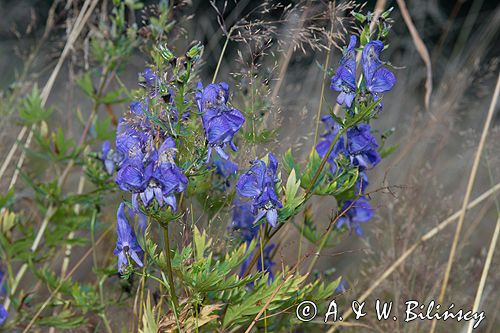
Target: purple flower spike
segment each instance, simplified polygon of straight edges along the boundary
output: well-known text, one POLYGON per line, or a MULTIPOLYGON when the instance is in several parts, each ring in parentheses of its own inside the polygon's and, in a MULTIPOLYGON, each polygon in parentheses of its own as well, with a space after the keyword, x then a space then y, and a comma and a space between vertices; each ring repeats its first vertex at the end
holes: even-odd
POLYGON ((227 104, 229 97, 229 86, 223 82, 218 84, 211 84, 205 87, 200 83, 198 85, 198 90, 195 97, 200 113, 202 113, 202 121, 209 147, 208 150, 207 163, 209 162, 212 150, 213 148, 221 158, 226 160, 230 157, 224 150, 228 143, 234 151, 238 150, 232 141, 234 135, 242 126, 246 119, 239 110, 229 107, 227 104))
POLYGON ((342 208, 342 212, 348 209, 338 220, 335 226, 340 229, 345 226, 351 231, 354 230, 357 236, 363 236, 363 231, 359 223, 365 223, 369 221, 374 215, 374 211, 368 200, 363 196, 354 201, 349 200, 345 202, 342 208))
POLYGON ((275 191, 275 187, 278 181, 277 172, 278 164, 274 155, 270 152, 268 166, 261 160, 257 160, 252 163, 252 167, 245 174, 241 175, 236 185, 237 192, 240 196, 252 198, 252 207, 253 213, 257 216, 255 220, 256 221, 265 216, 269 224, 274 228, 277 224, 278 215, 277 210, 283 207, 275 191))
POLYGON ((140 258, 142 256, 143 250, 139 245, 134 230, 130 225, 127 219, 124 211, 125 207, 124 203, 121 203, 117 212, 117 234, 118 236, 116 246, 113 252, 118 258, 118 270, 121 274, 129 264, 128 258, 131 258, 138 266, 142 267, 143 264, 140 258))
POLYGON ((344 104, 349 108, 351 107, 356 94, 356 68, 355 49, 357 42, 356 36, 351 36, 349 45, 344 51, 338 68, 331 80, 331 89, 340 92, 337 98, 337 103, 341 105, 344 104))

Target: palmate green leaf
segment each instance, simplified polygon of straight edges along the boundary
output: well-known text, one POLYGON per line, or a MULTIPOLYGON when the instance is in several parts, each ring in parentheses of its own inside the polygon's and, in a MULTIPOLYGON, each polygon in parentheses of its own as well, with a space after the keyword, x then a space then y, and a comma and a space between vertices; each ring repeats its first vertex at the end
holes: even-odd
POLYGON ((38 89, 37 85, 35 85, 32 90, 31 94, 26 97, 22 103, 19 113, 20 116, 23 121, 28 124, 32 124, 40 122, 46 119, 53 113, 53 109, 49 108, 45 109, 42 104, 42 98, 38 89))
POLYGON ((95 94, 95 90, 93 86, 91 72, 89 71, 82 75, 77 81, 77 83, 82 90, 88 97, 93 98, 94 98, 95 94))
MULTIPOLYGON (((321 159, 315 149, 310 154, 308 163, 302 175, 301 180, 301 184, 302 188, 307 189, 308 189, 313 185, 312 181, 321 163, 321 159)), ((317 183, 318 181, 319 183, 324 175, 324 170, 322 173, 323 174, 318 177, 317 183)))
POLYGON ((300 187, 300 180, 297 180, 295 171, 296 170, 292 169, 287 180, 285 190, 285 198, 283 208, 279 212, 279 216, 280 220, 287 220, 290 216, 295 215, 297 211, 304 202, 304 195, 298 195, 298 191, 300 187))
POLYGON ((196 253, 195 259, 198 261, 202 261, 205 256, 204 255, 205 251, 211 246, 212 242, 212 240, 208 238, 205 231, 201 233, 197 227, 195 225, 193 233, 193 242, 195 246, 195 255, 196 253))
POLYGON ((279 274, 271 284, 268 285, 267 275, 254 284, 254 288, 250 291, 244 291, 230 299, 228 308, 224 317, 223 328, 228 328, 250 322, 261 311, 263 306, 267 303, 270 297, 276 292, 272 300, 267 308, 268 315, 273 312, 286 307, 289 301, 295 298, 296 295, 307 276, 293 275, 288 276, 287 269, 283 272, 279 274), (283 277, 285 278, 285 282, 282 282, 283 277))
MULTIPOLYGON (((211 253, 205 257, 198 256, 199 250, 196 251, 197 255, 195 261, 190 265, 182 264, 182 260, 176 259, 176 267, 174 267, 182 277, 185 284, 196 293, 203 293, 221 291, 246 285, 253 280, 252 277, 241 279, 231 272, 235 269, 240 266, 243 262, 253 250, 256 244, 256 239, 248 245, 243 244, 232 252, 227 254, 224 258, 219 259, 214 262, 211 253)), ((211 243, 211 240, 201 239, 204 237, 199 234, 196 247, 209 249, 202 244, 211 243)))
POLYGON ((62 329, 70 329, 75 328, 81 326, 85 322, 84 317, 79 315, 75 315, 70 309, 65 309, 55 315, 44 317, 37 320, 36 322, 39 326, 52 327, 62 329))
POLYGON ((108 116, 101 119, 102 118, 96 118, 94 126, 95 131, 97 139, 100 141, 110 140, 114 140, 114 139, 116 135, 116 129, 114 129, 112 125, 112 121, 111 117, 108 116))
POLYGON ((313 301, 320 301, 331 298, 339 284, 340 284, 342 277, 338 277, 337 279, 329 283, 322 282, 318 284, 314 291, 312 292, 310 297, 307 298, 313 301))
POLYGON ((325 180, 325 182, 317 186, 314 193, 318 195, 339 195, 353 188, 357 181, 359 176, 359 172, 358 168, 351 168, 353 169, 348 169, 342 172, 341 174, 331 181, 325 180))

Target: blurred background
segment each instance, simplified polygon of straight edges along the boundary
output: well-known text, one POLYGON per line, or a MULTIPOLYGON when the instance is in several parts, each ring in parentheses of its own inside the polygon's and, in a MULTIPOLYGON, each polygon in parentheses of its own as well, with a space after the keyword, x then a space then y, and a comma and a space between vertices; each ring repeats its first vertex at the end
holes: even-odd
MULTIPOLYGON (((388 39, 390 46, 381 56, 392 64, 398 81, 396 87, 384 97, 384 109, 372 126, 380 132, 393 131, 386 143, 399 148, 370 173, 370 194, 378 216, 364 226, 365 236, 347 235, 322 253, 316 274, 343 275, 348 290, 337 299, 347 303, 363 294, 398 258, 424 235, 460 209, 499 71, 500 6, 493 0, 436 1, 430 0, 406 0, 406 6, 416 29, 427 49, 431 60, 432 88, 429 106, 425 106, 426 82, 429 73, 396 1, 385 1, 384 8, 394 7, 392 29, 388 39)), ((291 146, 296 158, 305 159, 314 143, 325 68, 335 68, 349 33, 357 32, 349 12, 354 8, 372 11, 377 1, 257 1, 251 0, 201 1, 175 1, 171 4, 176 23, 170 46, 182 53, 194 39, 205 45, 199 76, 203 82, 210 82, 231 27, 235 27, 228 41, 218 76, 233 87, 233 104, 239 108, 252 85, 266 103, 257 107, 269 115, 268 128, 280 128, 276 136, 261 152, 245 151, 240 155, 249 160, 270 150, 281 155, 291 146)), ((30 91, 33 84, 44 85, 57 62, 83 1, 55 1, 1 0, 0 5, 0 87, 4 95, 15 92, 14 100, 30 91)), ((369 294, 368 300, 395 300, 395 306, 401 309, 405 300, 413 299, 425 302, 437 299, 456 226, 456 220, 421 245, 369 294)), ((471 309, 500 208, 494 194, 467 211, 444 304, 455 303, 456 308, 471 309)), ((103 0, 72 48, 46 103, 56 109, 53 119, 77 138, 81 125, 72 111, 88 112, 89 103, 74 81, 89 65, 86 52, 91 35, 99 30, 99 20, 105 19, 107 2, 103 0)), ((471 196, 471 201, 500 183, 500 114, 497 109, 490 127, 471 196)), ((477 332, 497 332, 500 325, 499 297, 500 279, 500 257, 497 252, 493 257, 480 308, 486 312, 486 319, 477 332)), ((432 322, 377 321, 373 315, 362 321, 370 327, 344 327, 343 331, 415 332, 428 331, 432 322)), ((0 106, 0 156, 6 156, 20 129, 16 110, 6 103, 0 106)), ((297 261, 297 247, 310 248, 306 240, 299 246, 297 229, 290 225, 285 228, 276 261, 292 266, 297 261)), ((126 87, 136 87, 138 74, 146 66, 148 59, 138 50, 120 76, 126 87)), ((336 210, 334 199, 318 199, 311 213, 318 229, 323 230, 336 210)), ((157 3, 145 0, 145 8, 130 14, 129 21, 142 27, 157 3)), ((437 332, 464 332, 465 323, 439 322, 437 332)), ((330 90, 328 76, 321 115, 334 105, 336 94, 330 90)), ((212 232, 226 230, 229 216, 220 216, 220 223, 211 224, 212 232)), ((16 188, 27 201, 32 193, 19 181, 16 188)), ((43 174, 43 167, 27 162, 30 172, 43 174)), ((7 177, 1 180, 3 188, 9 186, 7 177)), ((125 109, 112 110, 118 117, 125 109)), ((325 331, 325 326, 319 326, 312 331, 325 331)), ((15 172, 11 165, 6 174, 15 172)), ((324 131, 320 123, 319 134, 324 131)))

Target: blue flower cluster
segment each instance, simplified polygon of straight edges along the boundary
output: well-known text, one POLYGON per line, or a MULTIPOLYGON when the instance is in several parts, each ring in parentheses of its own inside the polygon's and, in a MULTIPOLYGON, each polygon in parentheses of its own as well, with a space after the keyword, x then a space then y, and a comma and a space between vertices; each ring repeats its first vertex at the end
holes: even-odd
MULTIPOLYGON (((383 42, 377 40, 367 42, 363 49, 361 57, 362 68, 364 77, 365 87, 368 92, 372 94, 375 100, 380 99, 380 94, 390 91, 396 82, 396 78, 392 72, 384 67, 384 63, 379 58, 381 52, 384 48, 383 42)), ((351 108, 356 95, 356 64, 355 49, 357 42, 356 36, 351 36, 348 47, 344 51, 338 67, 331 81, 331 88, 336 91, 340 92, 337 98, 337 103, 341 105, 345 104, 347 108, 351 108)))
MULTIPOLYGON (((143 101, 133 101, 130 105, 130 112, 120 119, 117 127, 116 144, 116 149, 112 150, 110 142, 104 142, 102 149, 101 158, 107 173, 112 174, 116 171, 115 181, 121 190, 131 193, 132 209, 129 213, 132 218, 138 217, 139 228, 144 231, 146 227, 146 218, 140 209, 141 204, 146 208, 156 203, 158 207, 169 207, 173 211, 177 211, 176 193, 185 191, 188 181, 182 170, 176 164, 176 143, 167 129, 175 127, 180 119, 171 92, 151 69, 146 69, 142 74, 147 95, 143 101), (163 96, 162 91, 170 91, 163 96)), ((137 265, 142 266, 140 255, 142 251, 137 241, 136 234, 125 216, 123 202, 118 209, 117 218, 117 230, 118 238, 114 254, 118 256, 118 270, 123 273, 124 268, 130 264, 130 257, 137 265)), ((182 115, 181 120, 186 120, 190 112, 186 112, 182 115)))
POLYGON ((235 152, 237 148, 233 142, 233 136, 242 126, 245 121, 244 117, 240 111, 232 107, 228 106, 229 92, 229 88, 228 84, 224 82, 217 84, 210 84, 204 88, 200 81, 196 95, 196 102, 199 110, 202 115, 202 121, 205 132, 208 145, 207 164, 210 159, 213 148, 220 157, 226 160, 229 159, 229 155, 224 151, 228 143, 235 152))
POLYGON ((277 210, 283 207, 276 193, 275 189, 276 185, 279 181, 277 174, 278 162, 273 154, 269 152, 269 161, 267 167, 264 161, 260 160, 256 160, 252 162, 252 166, 247 172, 240 176, 236 186, 238 194, 243 197, 252 198, 252 212, 256 215, 256 222, 265 215, 268 223, 273 227, 276 227, 278 215, 277 210))
MULTIPOLYGON (((332 173, 336 174, 340 171, 336 161, 341 155, 347 158, 351 166, 358 169, 359 176, 355 189, 356 193, 359 197, 355 200, 348 200, 341 203, 344 214, 340 216, 336 224, 337 228, 347 227, 361 237, 363 233, 360 223, 368 222, 374 215, 374 211, 364 193, 368 183, 367 171, 375 166, 382 160, 378 150, 379 146, 376 139, 371 132, 370 124, 359 124, 347 130, 345 136, 339 137, 327 159, 332 173)), ((379 56, 384 47, 383 43, 377 40, 367 42, 362 51, 361 60, 364 79, 360 91, 361 95, 366 91, 370 93, 375 101, 380 99, 382 93, 390 91, 396 83, 396 79, 393 73, 385 67, 379 56)), ((357 42, 356 36, 351 36, 349 44, 344 51, 338 67, 331 81, 331 89, 340 92, 337 98, 337 103, 345 106, 351 113, 356 100, 357 89, 356 84, 356 61, 355 50, 357 42)), ((340 125, 330 116, 324 116, 322 120, 327 130, 320 141, 316 146, 316 151, 321 158, 325 157, 329 149, 340 130, 340 125)))

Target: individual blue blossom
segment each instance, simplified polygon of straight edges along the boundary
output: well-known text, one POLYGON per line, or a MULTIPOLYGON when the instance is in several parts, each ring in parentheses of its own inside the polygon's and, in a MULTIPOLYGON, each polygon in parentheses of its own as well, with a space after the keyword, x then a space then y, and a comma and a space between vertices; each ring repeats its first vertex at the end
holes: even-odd
POLYGON ((339 293, 343 293, 347 291, 348 286, 346 282, 342 277, 341 280, 338 285, 336 289, 335 288, 335 292, 339 293))
POLYGON ((350 158, 352 166, 358 166, 360 171, 363 171, 376 165, 381 161, 381 157, 377 150, 378 146, 377 140, 375 138, 371 133, 371 127, 367 124, 361 124, 347 130, 347 152, 350 158))
POLYGON ((258 236, 259 226, 254 224, 255 220, 255 216, 251 203, 247 202, 243 203, 238 200, 234 204, 231 227, 233 231, 237 231, 242 240, 247 243, 251 242, 255 238, 258 236))
POLYGON ((344 104, 349 108, 351 107, 356 94, 356 65, 355 48, 357 43, 357 39, 354 35, 350 37, 350 41, 348 47, 343 51, 343 55, 340 61, 340 64, 331 80, 331 89, 332 89, 341 93, 337 97, 337 103, 341 105, 344 104))
POLYGON ((391 90, 396 82, 396 78, 392 72, 383 66, 385 64, 380 60, 379 56, 384 47, 383 43, 378 40, 374 40, 367 43, 363 49, 362 56, 362 61, 363 73, 366 85, 366 89, 373 95, 375 100, 380 99, 380 94, 391 90))
MULTIPOLYGON (((334 139, 340 131, 340 126, 330 115, 322 116, 322 121, 327 129, 326 133, 322 137, 321 141, 316 145, 316 150, 319 156, 319 157, 323 158, 327 153, 334 139)), ((326 161, 330 164, 330 170, 334 175, 337 171, 337 165, 334 160, 341 154, 345 153, 344 138, 343 136, 339 136, 339 137, 326 161)))
POLYGON ((227 160, 229 156, 224 150, 228 143, 235 152, 237 148, 233 142, 233 136, 242 126, 245 121, 244 117, 240 111, 227 105, 229 94, 229 87, 227 83, 211 84, 204 88, 200 81, 195 97, 198 108, 202 116, 202 121, 205 132, 208 145, 207 164, 210 159, 213 148, 220 157, 227 160))
MULTIPOLYGON (((263 272, 268 274, 268 283, 271 283, 274 279, 274 274, 272 269, 275 264, 272 260, 272 252, 275 247, 275 244, 271 244, 265 247, 262 251, 263 258, 261 258, 260 253, 260 246, 258 243, 254 251, 258 251, 257 252, 259 256, 256 263, 258 272, 263 272)), ((243 276, 250 264, 253 258, 253 254, 251 254, 244 261, 241 266, 240 276, 243 276)), ((250 283, 249 286, 252 287, 254 283, 250 283)))
POLYGON ((139 266, 142 268, 143 264, 140 258, 142 255, 143 251, 138 242, 134 229, 130 225, 125 214, 125 204, 121 203, 117 212, 117 241, 116 246, 113 252, 118 258, 118 270, 121 274, 129 264, 129 257, 139 266))
POLYGON ((278 214, 276 210, 283 207, 275 191, 275 187, 279 180, 277 174, 278 163, 274 155, 270 152, 269 157, 269 161, 267 166, 262 160, 257 160, 252 162, 252 167, 245 174, 241 175, 236 185, 237 191, 240 196, 252 198, 253 213, 257 215, 256 219, 257 221, 265 215, 268 223, 273 227, 276 227, 278 214))
POLYGON ((238 165, 230 160, 228 160, 218 159, 214 161, 215 170, 217 175, 221 177, 224 181, 226 186, 229 187, 230 185, 229 179, 236 174, 239 168, 238 165))
POLYGON ((371 205, 367 199, 363 196, 362 196, 355 200, 349 200, 345 202, 341 210, 343 213, 343 215, 339 217, 336 223, 337 228, 347 227, 350 231, 354 231, 358 236, 362 236, 363 232, 360 223, 364 223, 369 221, 374 215, 374 211, 371 205))
POLYGON ((8 312, 3 305, 0 305, 0 326, 3 326, 6 321, 8 318, 8 312))
POLYGON ((118 169, 122 162, 123 158, 121 154, 115 151, 111 148, 111 144, 109 140, 105 140, 102 145, 102 149, 100 158, 104 165, 104 167, 106 171, 109 175, 112 175, 116 169, 118 169))

